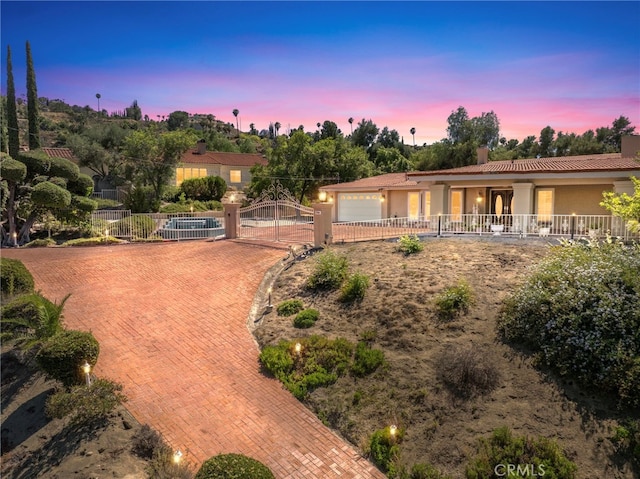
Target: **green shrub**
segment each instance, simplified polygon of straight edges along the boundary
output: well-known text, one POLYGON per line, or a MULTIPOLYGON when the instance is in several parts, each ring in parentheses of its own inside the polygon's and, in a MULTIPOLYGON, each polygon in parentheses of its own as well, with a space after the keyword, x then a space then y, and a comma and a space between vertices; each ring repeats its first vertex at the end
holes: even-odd
POLYGON ((449 388, 453 392, 460 397, 467 398, 488 393, 495 389, 500 381, 500 373, 496 366, 485 353, 473 345, 446 347, 436 362, 436 368, 440 377, 449 388))
POLYGON ((195 475, 195 479, 275 479, 273 473, 262 463, 252 458, 239 454, 222 454, 213 457, 205 461, 195 475))
POLYGON ((524 283, 505 302, 498 318, 498 331, 504 340, 527 345, 538 353, 542 363, 552 368, 562 376, 567 375, 585 385, 617 394, 623 405, 640 406, 640 287, 640 246, 629 247, 613 242, 600 243, 593 241, 586 245, 578 244, 557 247, 529 273, 524 283))
POLYGON ((143 424, 137 432, 136 432, 132 438, 132 453, 144 459, 152 459, 156 453, 164 447, 168 447, 161 435, 147 424, 143 424))
POLYGON ((69 240, 58 246, 62 247, 83 246, 103 246, 107 244, 119 244, 126 243, 126 240, 123 240, 110 236, 106 238, 104 237, 80 238, 69 240))
POLYGON ((93 368, 97 361, 99 353, 99 343, 90 332, 72 330, 67 330, 57 333, 45 342, 36 356, 36 360, 40 368, 51 378, 61 381, 64 386, 68 388, 74 385, 81 384, 85 381, 84 374, 81 370, 82 365, 87 361, 93 368))
POLYGON ((164 441, 154 452, 152 457, 149 461, 147 467, 147 477, 155 479, 193 479, 194 475, 188 463, 183 462, 177 463, 174 460, 174 451, 164 441))
POLYGON ((115 200, 99 198, 96 198, 95 200, 97 204, 97 208, 98 210, 105 209, 113 209, 117 208, 120 204, 121 203, 115 200))
POLYGON ((466 479, 496 479, 507 476, 506 466, 510 464, 524 468, 528 468, 528 471, 515 475, 511 475, 507 477, 532 477, 536 476, 555 479, 574 479, 577 468, 575 464, 568 460, 563 452, 555 442, 544 437, 533 438, 513 436, 510 430, 506 427, 502 427, 495 430, 489 439, 481 438, 478 442, 476 455, 469 463, 466 468, 466 479))
POLYGON ((430 464, 419 463, 413 465, 408 479, 451 479, 450 476, 444 475, 438 470, 430 464))
POLYGON ((346 256, 338 254, 330 250, 327 250, 314 256, 314 266, 311 274, 307 281, 307 285, 310 289, 321 290, 333 290, 339 288, 347 276, 348 262, 346 256))
POLYGON ((424 245, 420 239, 417 235, 404 235, 399 238, 398 243, 396 250, 403 253, 406 256, 419 252, 423 251, 424 245))
POLYGON ((2 308, 2 339, 13 339, 17 340, 17 345, 25 349, 29 349, 43 342, 63 330, 63 318, 62 311, 69 296, 64 297, 60 304, 53 303, 37 292, 18 297, 2 308))
POLYGON ((400 429, 396 429, 394 434, 391 433, 391 426, 376 431, 369 437, 369 454, 371 459, 383 472, 388 473, 389 477, 393 477, 397 474, 395 464, 399 455, 399 443, 402 439, 403 431, 400 429))
POLYGON ((14 259, 4 257, 0 257, 0 268, 1 290, 3 299, 18 295, 32 292, 34 288, 34 278, 21 261, 14 259))
POLYGON ((379 367, 384 364, 384 354, 382 350, 374 349, 370 348, 366 342, 360 341, 357 345, 353 364, 350 371, 356 376, 365 376, 375 371, 379 367))
POLYGON ((640 420, 627 420, 615 428, 615 432, 611 440, 614 444, 618 452, 627 457, 630 457, 632 462, 636 468, 640 468, 640 420))
POLYGON ((39 239, 33 240, 23 246, 23 247, 27 248, 42 247, 56 246, 56 241, 51 238, 45 238, 43 239, 39 239))
POLYGON ((157 227, 156 222, 151 217, 144 215, 131 215, 111 224, 108 229, 111 236, 128 236, 130 235, 135 239, 139 238, 144 239, 146 238, 156 231, 157 227))
POLYGON ((139 185, 134 188, 132 188, 125 198, 124 205, 125 209, 131 210, 134 213, 145 213, 158 211, 161 202, 155 197, 155 193, 152 187, 148 186, 141 186, 139 185))
POLYGON ((76 426, 85 425, 103 419, 119 405, 126 401, 126 397, 122 393, 122 385, 106 379, 95 379, 90 385, 74 386, 69 391, 65 390, 59 391, 48 398, 46 404, 46 412, 47 416, 60 419, 68 416, 71 424, 76 426))
POLYGON ((315 309, 310 308, 302 311, 297 314, 293 321, 293 325, 297 328, 309 328, 313 326, 318 319, 320 313, 315 309))
POLYGON ((365 296, 366 292, 370 285, 370 280, 369 276, 363 273, 353 273, 348 279, 341 290, 340 300, 343 302, 348 302, 361 301, 365 296))
POLYGON ((290 316, 298 313, 304 309, 304 305, 302 300, 296 299, 290 299, 282 302, 278 305, 276 309, 278 316, 290 316))
POLYGON ((282 341, 276 346, 268 346, 263 349, 260 355, 260 360, 264 367, 283 383, 288 390, 298 399, 304 399, 308 393, 319 387, 325 386, 333 383, 348 370, 353 352, 353 345, 345 339, 341 338, 330 340, 321 336, 314 335, 299 341, 301 347, 298 353, 295 348, 296 341, 282 341))
POLYGON ((451 320, 462 313, 468 313, 470 306, 474 303, 473 293, 468 283, 464 280, 460 280, 456 286, 448 287, 435 297, 435 302, 436 312, 440 320, 451 320))

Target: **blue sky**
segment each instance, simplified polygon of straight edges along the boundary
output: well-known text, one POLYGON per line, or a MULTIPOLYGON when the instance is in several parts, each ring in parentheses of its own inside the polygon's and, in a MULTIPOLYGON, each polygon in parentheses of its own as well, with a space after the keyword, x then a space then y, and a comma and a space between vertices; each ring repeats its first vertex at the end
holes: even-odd
POLYGON ((260 130, 279 120, 285 130, 303 124, 306 131, 315 131, 317 121, 334 120, 345 133, 351 131, 347 119, 371 119, 380 127, 395 129, 410 143, 410 127, 416 127, 416 143, 433 142, 446 136, 446 117, 461 105, 473 116, 492 110, 499 116, 503 136, 521 139, 550 125, 557 131, 581 133, 605 125, 622 114, 640 128, 640 2, 210 2, 59 2, 1 1, 2 91, 6 94, 6 48, 11 45, 17 95, 26 94, 24 42, 31 42, 39 95, 97 109, 96 93, 101 93, 100 108, 123 111, 136 98, 144 113, 153 118, 177 110, 213 114, 220 120, 234 122, 232 109, 239 109, 242 129, 247 131, 251 122, 260 130))

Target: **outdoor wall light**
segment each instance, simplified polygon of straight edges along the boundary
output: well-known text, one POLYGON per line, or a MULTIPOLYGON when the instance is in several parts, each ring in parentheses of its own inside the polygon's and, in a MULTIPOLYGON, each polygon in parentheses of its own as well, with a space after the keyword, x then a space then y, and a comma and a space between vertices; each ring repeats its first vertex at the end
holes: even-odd
POLYGON ((381 194, 380 197, 380 202, 384 202, 386 198, 384 194, 381 194))
POLYGON ((320 191, 318 197, 319 201, 323 203, 327 201, 327 192, 325 191, 320 191))
POLYGON ((477 196, 476 201, 477 203, 481 203, 483 201, 483 197, 481 193, 479 192, 477 196))
POLYGON ((329 203, 333 203, 334 200, 333 195, 330 195, 329 198, 329 203))
POLYGON ((175 464, 179 464, 181 461, 183 454, 180 450, 176 450, 174 454, 173 455, 173 461, 175 464))
POLYGON ((235 202, 235 195, 232 194, 230 197, 230 202, 233 203, 235 202))

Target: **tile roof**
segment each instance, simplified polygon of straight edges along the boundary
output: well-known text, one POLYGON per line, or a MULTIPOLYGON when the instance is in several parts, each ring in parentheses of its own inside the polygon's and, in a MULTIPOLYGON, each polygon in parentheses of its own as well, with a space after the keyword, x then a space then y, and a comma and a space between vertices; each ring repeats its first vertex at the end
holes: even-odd
POLYGON ((228 166, 253 166, 256 164, 267 165, 268 162, 266 158, 259 154, 238 153, 220 152, 207 151, 203 154, 198 154, 197 149, 193 149, 184 153, 181 158, 181 162, 185 164, 218 164, 228 166))
POLYGON ((479 165, 472 165, 456 168, 432 171, 412 172, 407 175, 412 177, 488 174, 520 174, 543 173, 572 173, 640 170, 640 164, 632 158, 622 158, 620 153, 559 157, 493 161, 479 165))
POLYGON ((52 158, 65 158, 77 164, 78 160, 74 155, 71 149, 67 148, 59 147, 42 147, 41 150, 48 156, 52 158))
POLYGON ((365 178, 351 182, 324 186, 319 189, 324 190, 332 190, 330 191, 355 189, 362 190, 367 189, 390 188, 406 187, 417 186, 417 182, 412 180, 408 180, 406 173, 390 173, 377 176, 365 178))

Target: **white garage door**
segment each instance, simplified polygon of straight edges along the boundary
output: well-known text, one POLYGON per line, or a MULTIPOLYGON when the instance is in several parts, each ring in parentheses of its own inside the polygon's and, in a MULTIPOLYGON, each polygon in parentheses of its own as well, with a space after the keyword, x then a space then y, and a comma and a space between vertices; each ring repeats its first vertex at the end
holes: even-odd
POLYGON ((381 219, 381 207, 380 200, 381 194, 378 192, 359 192, 355 193, 339 193, 338 212, 338 221, 355 221, 374 220, 381 219))

